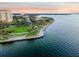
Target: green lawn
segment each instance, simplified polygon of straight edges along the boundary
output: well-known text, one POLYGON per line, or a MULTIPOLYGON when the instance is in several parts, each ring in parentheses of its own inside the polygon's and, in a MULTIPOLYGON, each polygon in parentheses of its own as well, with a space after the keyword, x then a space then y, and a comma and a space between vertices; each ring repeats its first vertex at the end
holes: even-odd
POLYGON ((19 33, 26 32, 28 31, 26 30, 31 28, 27 26, 21 26, 17 27, 11 27, 4 29, 7 30, 5 29, 9 30, 13 30, 13 33, 19 33))
POLYGON ((19 33, 26 32, 28 27, 24 26, 20 26, 22 27, 15 27, 13 28, 14 32, 15 33, 19 33))

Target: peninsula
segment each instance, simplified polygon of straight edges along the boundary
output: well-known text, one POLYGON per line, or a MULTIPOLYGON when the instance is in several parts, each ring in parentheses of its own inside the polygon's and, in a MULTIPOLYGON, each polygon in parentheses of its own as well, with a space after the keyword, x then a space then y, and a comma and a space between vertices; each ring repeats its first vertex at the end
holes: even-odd
POLYGON ((53 21, 54 23, 54 19, 50 17, 46 17, 37 15, 30 15, 32 14, 28 15, 24 14, 25 15, 19 14, 12 14, 12 21, 8 22, 6 20, 2 21, 4 20, 0 20, 0 35, 1 33, 0 38, 0 43, 10 42, 13 41, 26 40, 27 39, 28 40, 42 37, 44 36, 44 32, 43 32, 45 28, 51 24, 53 21))

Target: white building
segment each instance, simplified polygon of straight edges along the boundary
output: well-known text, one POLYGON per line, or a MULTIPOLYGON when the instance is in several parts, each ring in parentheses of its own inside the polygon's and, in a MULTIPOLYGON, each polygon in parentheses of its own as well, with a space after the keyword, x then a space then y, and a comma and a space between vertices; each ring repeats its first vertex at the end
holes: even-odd
POLYGON ((7 10, 0 10, 0 19, 1 21, 5 21, 9 22, 13 20, 12 16, 11 11, 7 10))

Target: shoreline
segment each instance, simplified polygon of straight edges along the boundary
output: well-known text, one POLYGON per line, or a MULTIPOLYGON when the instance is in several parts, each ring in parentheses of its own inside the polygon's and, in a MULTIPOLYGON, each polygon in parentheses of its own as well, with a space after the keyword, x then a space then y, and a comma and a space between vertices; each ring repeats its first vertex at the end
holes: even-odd
POLYGON ((44 35, 44 31, 51 23, 46 25, 42 28, 41 29, 37 34, 38 35, 26 37, 26 35, 14 37, 15 38, 10 38, 6 40, 0 40, 0 43, 5 43, 18 41, 27 40, 31 40, 43 37, 44 35))

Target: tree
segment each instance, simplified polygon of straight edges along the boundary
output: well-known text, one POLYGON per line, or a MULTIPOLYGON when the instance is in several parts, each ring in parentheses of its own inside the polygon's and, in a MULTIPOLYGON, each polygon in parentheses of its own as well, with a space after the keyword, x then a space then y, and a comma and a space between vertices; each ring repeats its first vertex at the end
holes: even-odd
POLYGON ((8 28, 10 26, 10 22, 7 22, 6 20, 4 21, 0 21, 0 39, 3 38, 3 39, 7 39, 9 35, 10 31, 9 31, 5 28, 8 28))
POLYGON ((32 22, 34 25, 36 22, 36 15, 29 15, 29 18, 32 22))

